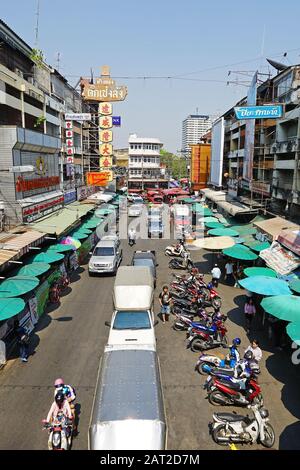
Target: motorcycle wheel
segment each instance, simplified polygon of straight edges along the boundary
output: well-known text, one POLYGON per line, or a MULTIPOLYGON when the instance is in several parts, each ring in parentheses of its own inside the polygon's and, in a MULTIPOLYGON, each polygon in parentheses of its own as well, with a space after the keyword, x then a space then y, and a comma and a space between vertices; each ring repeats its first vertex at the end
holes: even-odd
POLYGON ((225 437, 226 437, 226 425, 224 424, 222 424, 218 426, 213 430, 212 435, 214 442, 218 444, 223 446, 227 446, 229 442, 229 438, 228 437, 228 441, 218 440, 225 437))
POLYGON ((206 375, 209 373, 203 368, 207 365, 205 363, 201 363, 197 365, 196 366, 195 368, 200 375, 206 375))
POLYGON ((176 331, 183 331, 187 328, 183 327, 185 326, 183 325, 178 322, 174 322, 173 325, 173 329, 176 331))
POLYGON ((273 447, 275 440, 275 433, 273 428, 271 424, 269 423, 265 423, 264 427, 265 439, 260 441, 263 446, 267 448, 269 448, 273 447))
POLYGON ((264 402, 264 400, 262 394, 257 395, 255 398, 254 396, 253 403, 254 404, 256 404, 260 406, 261 407, 263 406, 264 402))
POLYGON ((222 342, 226 345, 228 345, 228 339, 227 335, 224 335, 222 339, 222 342))
POLYGON ((231 400, 226 398, 218 389, 214 390, 210 393, 209 392, 208 398, 209 402, 213 405, 218 406, 229 404, 231 404, 231 400))
POLYGON ((194 352, 198 352, 203 350, 204 348, 205 350, 205 342, 202 340, 198 338, 194 338, 192 341, 190 346, 192 351, 194 352))
POLYGON ((215 298, 212 300, 212 304, 213 308, 218 309, 220 309, 222 304, 221 298, 217 298, 219 297, 215 298))

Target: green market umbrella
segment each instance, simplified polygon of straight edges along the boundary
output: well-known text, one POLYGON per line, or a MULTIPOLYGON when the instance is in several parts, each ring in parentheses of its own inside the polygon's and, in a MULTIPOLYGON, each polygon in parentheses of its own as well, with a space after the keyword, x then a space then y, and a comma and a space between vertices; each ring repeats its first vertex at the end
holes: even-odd
POLYGON ((80 229, 84 229, 84 231, 87 229, 95 229, 101 222, 101 220, 99 219, 96 221, 88 221, 81 225, 80 229))
POLYGON ((3 281, 0 285, 0 298, 18 297, 27 293, 31 291, 36 288, 39 284, 39 279, 35 277, 25 276, 14 276, 3 281))
POLYGON ((89 234, 83 231, 76 231, 71 234, 71 237, 76 239, 78 240, 82 240, 89 237, 89 234))
POLYGON ((187 204, 191 204, 195 203, 195 199, 191 198, 185 198, 181 201, 187 204))
POLYGON ((240 260, 250 261, 254 260, 258 258, 258 256, 249 249, 250 250, 247 250, 238 245, 223 250, 223 254, 232 258, 234 258, 240 260))
POLYGON ((261 267, 247 267, 249 268, 245 268, 244 271, 245 275, 249 277, 256 276, 260 276, 277 277, 276 272, 273 270, 269 268, 261 267))
POLYGON ((232 236, 230 237, 238 236, 239 234, 237 231, 233 230, 230 228, 215 228, 217 229, 212 229, 208 231, 208 234, 214 236, 232 236))
POLYGON ((207 208, 202 206, 202 205, 198 203, 199 204, 194 204, 192 207, 192 211, 197 213, 201 213, 204 217, 208 216, 212 216, 213 214, 211 210, 207 208))
POLYGON ((247 250, 249 251, 250 249, 244 245, 240 244, 242 243, 241 241, 242 239, 235 237, 233 239, 238 248, 243 250, 247 250))
POLYGON ((74 251, 74 247, 70 246, 72 245, 67 245, 60 243, 56 243, 58 244, 52 245, 47 249, 48 253, 49 251, 53 251, 59 253, 63 253, 69 251, 74 251))
POLYGON ((31 258, 30 262, 35 262, 50 263, 48 264, 54 263, 60 261, 64 259, 64 255, 53 250, 46 250, 48 251, 41 252, 31 258))
POLYGON ((20 313, 25 307, 25 303, 23 299, 19 298, 0 298, 0 321, 6 320, 20 313))
POLYGON ((218 223, 218 219, 214 217, 208 216, 209 217, 205 217, 200 220, 204 222, 204 224, 205 224, 209 222, 209 223, 212 222, 218 223))
POLYGON ((107 215, 115 212, 115 209, 99 209, 95 211, 95 214, 98 218, 98 216, 105 216, 107 215))
POLYGON ((291 295, 278 295, 262 299, 261 305, 266 312, 270 314, 279 319, 287 321, 300 321, 300 297, 291 295))
POLYGON ((298 345, 300 345, 300 321, 296 321, 296 322, 289 323, 286 328, 287 333, 290 338, 298 345))
POLYGON ((289 285, 290 289, 294 291, 295 292, 300 294, 300 279, 295 279, 291 281, 290 280, 289 285))
POLYGON ((259 243, 252 245, 251 244, 251 249, 254 251, 259 252, 266 249, 270 248, 270 244, 267 242, 261 242, 263 243, 259 243))
POLYGON ((17 275, 30 276, 36 277, 43 274, 49 270, 51 266, 47 263, 39 262, 35 262, 37 263, 31 263, 27 265, 24 266, 18 270, 17 275))
POLYGON ((244 236, 245 235, 253 235, 257 233, 257 230, 250 224, 244 224, 246 225, 232 226, 231 228, 237 231, 240 235, 244 236))
MULTIPOLYGON (((249 291, 262 295, 271 296, 286 296, 291 293, 291 292, 286 281, 280 280, 280 279, 268 276, 263 276, 259 275, 259 276, 248 277, 242 280, 238 281, 241 286, 249 291)), ((281 309, 283 308, 284 304, 281 304, 281 309)))
POLYGON ((78 227, 77 231, 85 233, 90 234, 94 231, 93 230, 83 226, 82 224, 80 227, 78 227))
POLYGON ((205 226, 208 228, 212 229, 217 228, 224 228, 224 225, 218 222, 205 222, 205 226))

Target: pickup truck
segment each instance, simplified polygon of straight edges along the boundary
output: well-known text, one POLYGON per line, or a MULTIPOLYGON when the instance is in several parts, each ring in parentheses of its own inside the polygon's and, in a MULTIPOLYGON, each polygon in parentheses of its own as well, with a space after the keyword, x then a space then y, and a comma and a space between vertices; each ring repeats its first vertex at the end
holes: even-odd
POLYGON ((135 251, 133 255, 131 265, 136 266, 144 266, 149 267, 152 275, 153 276, 154 288, 156 287, 156 268, 158 265, 156 262, 156 254, 155 250, 142 250, 138 251, 135 251))

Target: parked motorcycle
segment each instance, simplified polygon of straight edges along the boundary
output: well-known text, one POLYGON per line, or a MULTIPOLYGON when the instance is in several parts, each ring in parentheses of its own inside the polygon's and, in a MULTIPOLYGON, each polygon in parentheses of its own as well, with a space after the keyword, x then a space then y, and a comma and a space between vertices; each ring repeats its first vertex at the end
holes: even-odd
POLYGON ((176 318, 173 325, 173 329, 176 331, 181 331, 188 330, 191 326, 191 328, 196 327, 200 325, 204 325, 205 327, 208 317, 205 312, 205 310, 200 310, 194 315, 186 315, 179 313, 175 313, 173 314, 177 317, 176 318), (194 319, 195 315, 199 317, 200 321, 195 321, 194 319))
POLYGON ((218 444, 223 445, 227 445, 231 443, 240 443, 251 444, 259 442, 265 447, 270 448, 274 445, 275 439, 275 433, 273 428, 269 421, 269 413, 267 409, 255 405, 248 407, 252 410, 253 417, 239 415, 234 413, 213 413, 213 421, 208 424, 214 441, 218 444))
POLYGON ((167 246, 165 249, 165 255, 167 256, 182 257, 186 251, 186 250, 183 243, 179 243, 179 244, 167 246))
POLYGON ((246 406, 250 404, 256 404, 263 405, 263 399, 260 386, 253 378, 247 379, 236 379, 232 377, 228 380, 228 379, 209 377, 204 386, 208 391, 208 398, 210 403, 214 405, 233 405, 246 406))
POLYGON ((64 413, 59 413, 56 418, 52 423, 49 423, 44 420, 43 423, 43 429, 48 429, 49 433, 48 442, 48 450, 70 450, 72 441, 72 421, 65 417, 64 413))
POLYGON ((168 266, 172 269, 182 269, 189 270, 193 268, 194 266, 193 262, 191 261, 189 253, 185 252, 183 256, 183 259, 174 258, 171 260, 170 261, 168 266))
POLYGON ((221 358, 215 355, 203 354, 200 355, 195 367, 195 368, 201 375, 212 374, 212 372, 217 372, 217 371, 226 373, 229 375, 234 375, 235 366, 245 360, 246 360, 249 368, 254 377, 260 374, 260 369, 258 363, 254 360, 239 359, 241 358, 236 348, 231 348, 228 358, 221 358))
POLYGON ((194 352, 200 351, 226 345, 228 344, 228 339, 226 335, 227 331, 222 321, 218 320, 217 322, 213 323, 210 327, 206 327, 206 329, 202 327, 194 327, 189 331, 190 335, 189 334, 187 348, 189 348, 194 352))
POLYGON ((60 288, 57 282, 56 282, 51 286, 49 294, 49 299, 51 303, 58 303, 60 300, 60 288))
POLYGON ((65 275, 66 276, 62 276, 59 281, 59 286, 60 290, 64 290, 65 289, 69 286, 70 282, 69 277, 65 275))

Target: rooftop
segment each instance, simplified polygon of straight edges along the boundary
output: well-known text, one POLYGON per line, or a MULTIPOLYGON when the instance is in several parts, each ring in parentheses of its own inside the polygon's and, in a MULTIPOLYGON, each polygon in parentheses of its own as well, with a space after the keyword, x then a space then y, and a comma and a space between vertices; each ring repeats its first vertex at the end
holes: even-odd
POLYGON ((135 134, 131 134, 129 137, 128 142, 131 143, 149 143, 163 145, 163 144, 158 138, 146 137, 139 137, 135 134))

